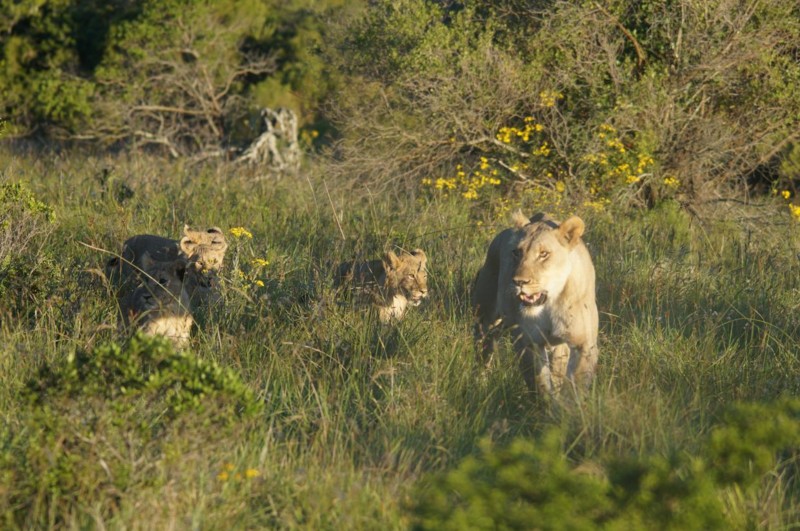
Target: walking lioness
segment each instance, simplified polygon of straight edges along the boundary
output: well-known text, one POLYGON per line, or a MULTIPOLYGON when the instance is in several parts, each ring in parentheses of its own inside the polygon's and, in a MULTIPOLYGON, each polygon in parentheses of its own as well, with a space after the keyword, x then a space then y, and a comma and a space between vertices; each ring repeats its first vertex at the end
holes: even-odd
POLYGON ((484 363, 488 364, 494 351, 496 334, 503 330, 510 330, 524 380, 530 389, 537 388, 545 396, 558 394, 565 377, 586 384, 591 381, 597 360, 598 314, 595 297, 595 272, 589 252, 581 239, 585 226, 580 218, 573 216, 560 224, 544 214, 537 214, 528 220, 519 210, 513 217, 515 226, 498 234, 490 244, 486 259, 475 280, 472 295, 472 305, 477 317, 476 336, 484 363))

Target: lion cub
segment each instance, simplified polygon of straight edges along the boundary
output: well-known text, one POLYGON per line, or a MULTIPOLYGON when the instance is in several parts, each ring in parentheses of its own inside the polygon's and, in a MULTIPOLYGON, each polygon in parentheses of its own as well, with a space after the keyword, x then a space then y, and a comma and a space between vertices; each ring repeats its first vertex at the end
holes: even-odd
POLYGON ((120 297, 120 307, 125 328, 135 327, 149 335, 162 335, 172 340, 175 345, 183 347, 189 340, 193 319, 190 310, 190 300, 185 288, 186 262, 180 258, 168 262, 154 261, 146 250, 140 258, 142 272, 138 286, 129 293, 120 297))
POLYGON ((472 305, 477 318, 476 339, 481 345, 483 361, 488 363, 495 347, 495 335, 502 330, 509 330, 519 357, 522 374, 529 388, 537 388, 545 396, 558 393, 565 378, 578 380, 587 385, 591 381, 597 360, 598 314, 595 298, 595 270, 587 248, 581 239, 586 226, 580 218, 573 216, 560 224, 544 214, 537 214, 528 219, 519 210, 513 217, 514 227, 501 231, 490 244, 484 265, 477 274, 472 291, 472 305))
POLYGON ((143 259, 146 254, 153 262, 173 262, 181 258, 188 265, 184 279, 185 288, 193 304, 205 305, 214 302, 218 296, 218 274, 222 266, 227 247, 227 243, 221 229, 214 227, 203 230, 193 230, 187 224, 184 228, 184 236, 179 240, 147 234, 134 236, 124 242, 121 256, 110 259, 106 265, 106 276, 113 281, 120 282, 124 285, 137 282, 143 269, 143 259))
POLYGON ((427 277, 427 258, 423 250, 415 249, 410 253, 403 251, 399 256, 391 251, 387 252, 382 259, 364 262, 344 262, 338 268, 335 279, 335 287, 348 286, 377 309, 380 322, 385 324, 402 319, 409 306, 417 306, 428 296, 427 277))

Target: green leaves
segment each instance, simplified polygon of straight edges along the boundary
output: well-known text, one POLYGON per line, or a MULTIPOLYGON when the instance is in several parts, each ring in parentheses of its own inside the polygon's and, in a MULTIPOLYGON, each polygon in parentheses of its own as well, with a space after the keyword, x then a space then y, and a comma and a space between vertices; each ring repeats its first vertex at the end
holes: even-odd
POLYGON ((800 399, 783 399, 770 404, 740 404, 733 407, 711 433, 705 452, 693 457, 681 454, 613 459, 604 466, 591 463, 571 465, 563 451, 563 435, 559 429, 551 428, 535 440, 518 438, 502 448, 483 440, 479 455, 465 457, 453 470, 434 477, 417 489, 411 509, 417 529, 668 529, 673 530, 730 528, 732 524, 723 504, 724 490, 732 486, 752 490, 767 474, 776 469, 780 452, 790 449, 796 453, 800 447, 800 399))

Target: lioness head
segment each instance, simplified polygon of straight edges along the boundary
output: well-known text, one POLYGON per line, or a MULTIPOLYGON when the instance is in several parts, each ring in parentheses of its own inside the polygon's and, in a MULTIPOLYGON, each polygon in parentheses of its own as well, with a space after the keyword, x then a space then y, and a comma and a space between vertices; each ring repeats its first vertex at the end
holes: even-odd
POLYGON ((409 253, 404 251, 399 256, 391 251, 387 252, 382 260, 386 275, 386 283, 388 288, 397 290, 415 306, 420 304, 422 300, 428 296, 427 277, 427 257, 422 249, 416 249, 409 253))
POLYGON ((169 262, 154 261, 146 252, 142 257, 144 274, 140 283, 122 302, 123 316, 126 324, 136 326, 146 334, 167 336, 179 345, 188 341, 193 320, 189 309, 190 301, 184 286, 187 265, 185 259, 179 259, 169 262))
POLYGON ((556 298, 562 291, 572 271, 573 262, 568 256, 579 242, 585 228, 584 222, 576 216, 570 217, 560 225, 546 215, 538 214, 529 220, 518 211, 514 216, 514 223, 519 232, 519 237, 511 252, 513 289, 523 311, 544 305, 550 299, 556 298))

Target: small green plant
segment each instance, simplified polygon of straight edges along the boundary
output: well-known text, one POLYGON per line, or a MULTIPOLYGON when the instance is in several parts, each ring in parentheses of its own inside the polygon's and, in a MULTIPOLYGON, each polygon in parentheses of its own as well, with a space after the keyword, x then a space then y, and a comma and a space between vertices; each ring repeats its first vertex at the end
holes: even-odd
POLYGON ((556 429, 547 432, 539 441, 516 439, 507 447, 496 447, 487 441, 482 442, 480 456, 465 458, 454 470, 436 478, 429 484, 418 490, 417 503, 413 508, 416 529, 529 529, 533 526, 540 529, 588 529, 596 526, 608 518, 611 506, 607 496, 608 486, 603 478, 575 472, 562 453, 562 434, 556 429))
POLYGON ((105 344, 88 352, 79 352, 69 356, 65 364, 44 365, 37 377, 28 384, 29 394, 36 404, 54 407, 59 401, 91 398, 133 405, 143 400, 162 410, 165 422, 183 413, 210 414, 206 421, 222 425, 229 425, 240 419, 251 417, 261 409, 261 405, 235 373, 214 363, 200 359, 187 352, 177 352, 166 339, 135 334, 122 346, 116 343, 105 344))

